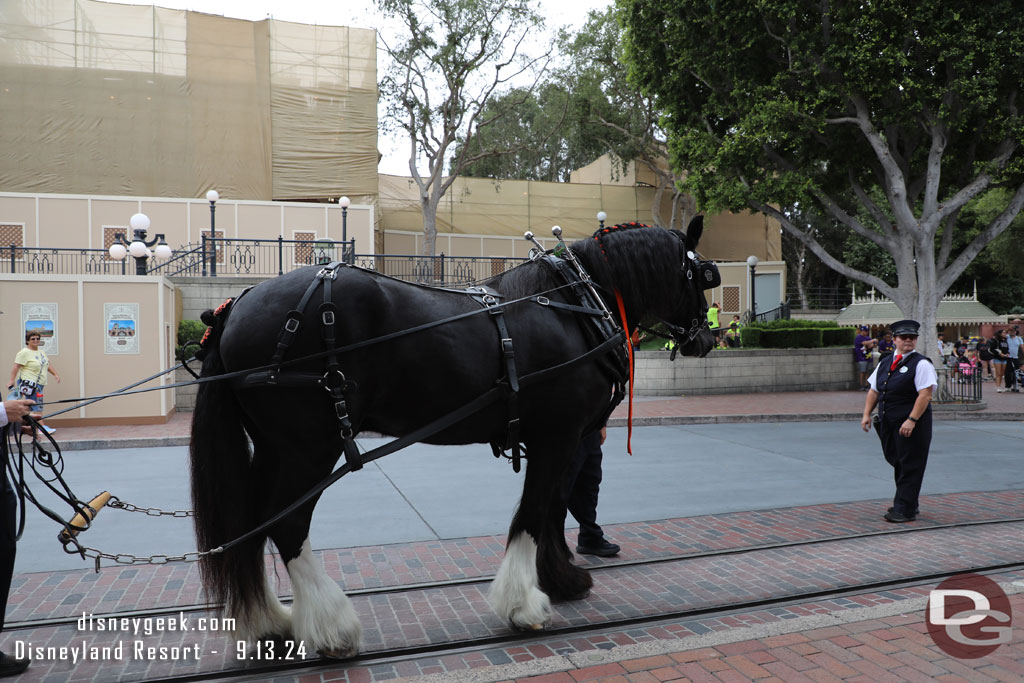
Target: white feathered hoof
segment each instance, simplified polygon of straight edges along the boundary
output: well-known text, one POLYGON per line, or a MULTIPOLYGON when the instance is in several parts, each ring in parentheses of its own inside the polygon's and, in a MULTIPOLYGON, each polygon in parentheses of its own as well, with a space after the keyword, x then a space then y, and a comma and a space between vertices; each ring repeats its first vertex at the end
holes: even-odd
POLYGON ((539 587, 536 566, 536 543, 527 533, 521 533, 509 542, 505 557, 492 585, 489 595, 490 604, 498 615, 510 623, 515 628, 526 631, 542 630, 551 622, 551 600, 539 587))
POLYGON ((293 585, 294 601, 291 613, 293 633, 296 639, 304 644, 307 650, 334 659, 344 659, 358 654, 361 637, 361 626, 352 603, 335 581, 329 578, 312 552, 307 538, 299 555, 286 564, 293 585))

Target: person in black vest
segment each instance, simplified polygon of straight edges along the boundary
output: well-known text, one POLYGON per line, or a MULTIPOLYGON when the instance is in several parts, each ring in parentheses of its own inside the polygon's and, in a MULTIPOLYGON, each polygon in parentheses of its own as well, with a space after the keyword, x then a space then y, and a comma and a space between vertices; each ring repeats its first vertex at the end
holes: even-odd
POLYGON ((932 434, 932 414, 930 403, 933 391, 937 384, 937 374, 931 360, 915 350, 920 324, 912 320, 902 320, 890 325, 896 340, 896 353, 882 358, 869 379, 870 388, 866 398, 861 424, 864 431, 868 431, 872 422, 871 412, 878 406, 876 425, 886 461, 893 467, 896 489, 893 505, 883 517, 887 521, 897 523, 914 521, 918 513, 918 500, 927 461, 932 434))
POLYGON ((607 540, 601 527, 597 523, 597 509, 599 490, 602 477, 602 446, 606 437, 606 427, 584 436, 571 462, 564 481, 563 498, 566 502, 568 510, 580 525, 576 553, 608 557, 618 554, 620 546, 607 540))

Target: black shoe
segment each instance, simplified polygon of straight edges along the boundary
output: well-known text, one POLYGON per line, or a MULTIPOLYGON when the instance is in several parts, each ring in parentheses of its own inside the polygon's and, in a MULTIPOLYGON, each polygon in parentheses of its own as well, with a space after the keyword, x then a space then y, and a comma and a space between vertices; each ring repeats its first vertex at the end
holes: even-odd
POLYGON ((19 675, 27 669, 30 663, 30 659, 16 659, 0 651, 0 678, 5 677, 10 677, 19 675))
POLYGON ((916 519, 916 515, 909 515, 909 516, 893 511, 895 512, 887 512, 884 516, 885 520, 892 523, 900 523, 911 522, 916 519))
MULTIPOLYGON (((887 514, 892 514, 895 512, 895 508, 890 506, 887 510, 887 514)), ((919 508, 914 510, 913 516, 915 517, 919 515, 919 508)))
POLYGON ((609 557, 617 555, 620 551, 620 546, 616 544, 608 542, 607 540, 602 538, 599 542, 592 544, 581 544, 576 546, 576 553, 583 554, 593 555, 601 557, 609 557))

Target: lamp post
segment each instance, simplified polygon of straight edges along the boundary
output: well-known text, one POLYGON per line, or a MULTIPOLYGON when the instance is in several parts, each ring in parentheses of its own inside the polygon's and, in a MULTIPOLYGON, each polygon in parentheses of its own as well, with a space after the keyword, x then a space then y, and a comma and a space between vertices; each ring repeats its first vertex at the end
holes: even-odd
POLYGON ((746 262, 750 269, 750 279, 751 285, 750 289, 751 295, 751 320, 756 320, 757 311, 756 310, 756 267, 759 261, 757 257, 753 255, 748 257, 746 262))
POLYGON ((219 193, 215 190, 211 189, 206 194, 206 198, 210 204, 210 241, 211 245, 210 266, 210 276, 216 276, 216 266, 217 260, 215 226, 215 218, 216 202, 219 198, 219 193))
POLYGON ((172 251, 166 242, 164 234, 157 234, 152 240, 146 241, 147 231, 152 223, 144 213, 135 213, 130 220, 130 225, 133 230, 133 240, 129 243, 123 233, 115 233, 116 242, 107 251, 114 260, 123 260, 129 253, 136 261, 136 275, 147 275, 147 262, 149 257, 155 255, 160 258, 165 259, 171 257, 172 251), (150 251, 149 247, 156 247, 154 251, 150 251))
POLYGON ((351 262, 349 256, 350 252, 347 234, 347 212, 350 205, 350 200, 346 195, 339 198, 338 203, 342 210, 342 242, 343 256, 342 261, 349 263, 351 262))
POLYGON ((607 218, 607 214, 603 210, 598 212, 596 216, 599 223, 599 229, 603 229, 605 221, 607 218))

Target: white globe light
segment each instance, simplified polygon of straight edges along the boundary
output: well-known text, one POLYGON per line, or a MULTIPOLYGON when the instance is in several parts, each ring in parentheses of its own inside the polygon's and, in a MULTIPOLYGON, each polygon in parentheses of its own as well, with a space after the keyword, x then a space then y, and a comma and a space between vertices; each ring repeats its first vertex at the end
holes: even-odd
POLYGON ((598 221, 603 222, 607 219, 607 215, 605 211, 600 211, 597 213, 597 217, 598 221))
POLYGON ((115 243, 109 248, 108 252, 111 258, 117 260, 121 260, 125 258, 127 254, 127 249, 123 245, 119 243, 115 243))
POLYGON ((132 229, 143 230, 148 230, 151 224, 151 222, 147 215, 140 213, 135 213, 130 220, 130 225, 132 229))
POLYGON ((148 250, 144 243, 140 241, 134 241, 128 246, 128 251, 134 258, 140 258, 146 255, 148 250))
POLYGON ((338 200, 338 204, 343 208, 347 209, 350 205, 350 200, 347 196, 343 196, 338 200))
POLYGON ((210 189, 206 194, 206 199, 211 202, 216 202, 219 198, 219 193, 215 190, 210 189))
POLYGON ((162 243, 156 246, 155 253, 158 258, 165 259, 170 258, 172 254, 172 249, 166 243, 162 243))
POLYGON ((753 267, 754 267, 759 263, 759 259, 756 256, 752 255, 747 258, 747 262, 748 266, 753 267))

